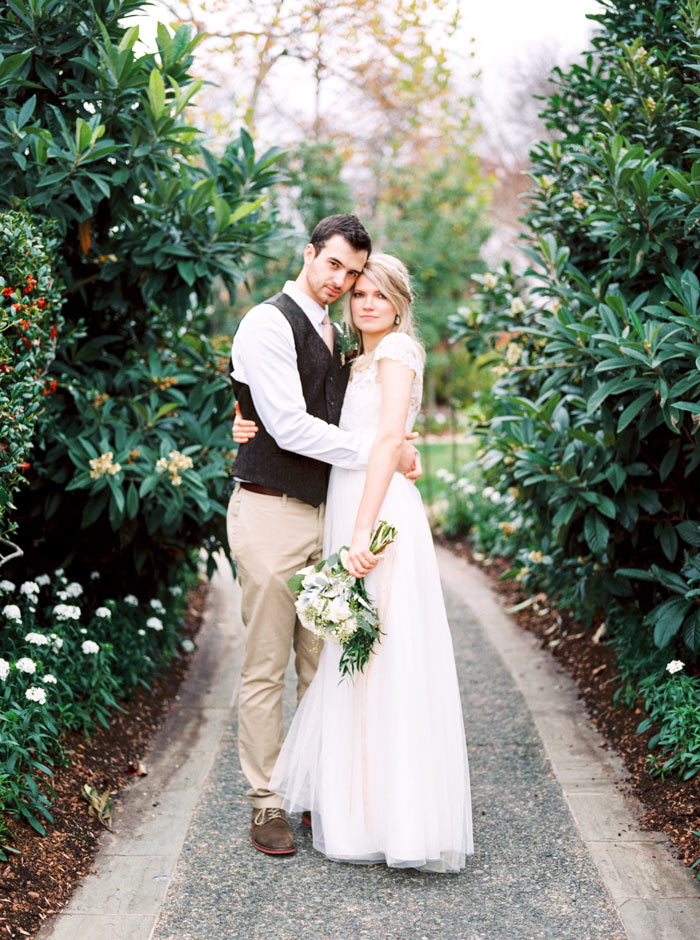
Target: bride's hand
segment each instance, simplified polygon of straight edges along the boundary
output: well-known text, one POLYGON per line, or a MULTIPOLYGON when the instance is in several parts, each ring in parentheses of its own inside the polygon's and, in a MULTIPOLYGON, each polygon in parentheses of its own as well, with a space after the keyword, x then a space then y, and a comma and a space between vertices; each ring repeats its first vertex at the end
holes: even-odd
POLYGON ((239 403, 235 401, 235 418, 232 429, 234 442, 238 444, 242 444, 255 437, 259 429, 254 421, 245 419, 241 415, 239 403))
POLYGON ((369 549, 371 534, 369 530, 354 533, 350 547, 343 560, 344 567, 356 578, 362 578, 372 570, 380 559, 380 555, 374 555, 369 549))

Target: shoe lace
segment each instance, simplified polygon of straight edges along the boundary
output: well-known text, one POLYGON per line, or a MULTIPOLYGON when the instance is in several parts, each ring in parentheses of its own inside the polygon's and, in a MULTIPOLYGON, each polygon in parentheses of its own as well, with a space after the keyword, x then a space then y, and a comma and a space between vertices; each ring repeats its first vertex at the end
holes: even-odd
POLYGON ((254 825, 259 826, 270 820, 278 818, 283 818, 283 812, 281 808, 277 807, 264 807, 257 812, 254 819, 254 825))

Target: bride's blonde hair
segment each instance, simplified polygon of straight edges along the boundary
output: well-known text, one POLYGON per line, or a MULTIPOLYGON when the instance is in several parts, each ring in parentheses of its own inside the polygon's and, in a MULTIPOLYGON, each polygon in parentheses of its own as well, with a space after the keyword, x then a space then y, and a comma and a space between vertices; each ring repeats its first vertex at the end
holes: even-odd
MULTIPOLYGON (((399 318, 399 322, 392 331, 406 333, 415 341, 425 358, 425 353, 417 334, 413 313, 413 296, 410 277, 404 264, 396 257, 383 253, 373 253, 367 261, 362 271, 385 295, 393 305, 399 318)), ((360 354, 362 350, 362 336, 353 324, 351 310, 351 301, 353 289, 346 294, 344 305, 344 321, 351 335, 358 337, 360 345, 360 354)))

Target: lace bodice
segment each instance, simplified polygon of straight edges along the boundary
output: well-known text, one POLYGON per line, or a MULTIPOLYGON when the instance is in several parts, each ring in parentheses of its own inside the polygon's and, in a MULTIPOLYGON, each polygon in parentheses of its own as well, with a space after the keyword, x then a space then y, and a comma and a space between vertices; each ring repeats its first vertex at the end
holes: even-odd
POLYGON ((415 372, 406 424, 406 432, 411 431, 421 406, 422 393, 423 361, 420 349, 414 340, 405 333, 391 333, 380 341, 374 353, 360 356, 353 364, 350 380, 347 388, 340 420, 340 427, 347 430, 369 432, 378 429, 381 410, 381 387, 378 371, 378 363, 383 357, 395 360, 409 367, 415 372))

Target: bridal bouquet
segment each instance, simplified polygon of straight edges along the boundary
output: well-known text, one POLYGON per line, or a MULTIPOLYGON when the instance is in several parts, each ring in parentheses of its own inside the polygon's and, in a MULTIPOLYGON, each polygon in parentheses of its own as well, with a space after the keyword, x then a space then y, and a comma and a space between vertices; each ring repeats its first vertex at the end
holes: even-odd
MULTIPOLYGON (((344 566, 341 559, 346 547, 314 566, 309 566, 298 571, 287 583, 297 597, 296 608, 299 619, 303 626, 319 637, 337 642, 343 647, 338 667, 343 677, 358 671, 362 672, 381 633, 378 611, 368 598, 364 580, 355 578, 344 566)), ((396 537, 396 528, 381 520, 372 535, 369 551, 379 555, 396 537)))

